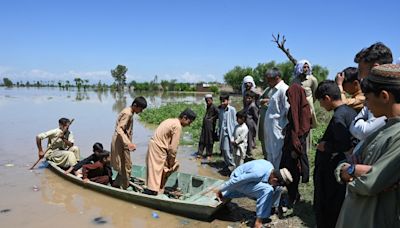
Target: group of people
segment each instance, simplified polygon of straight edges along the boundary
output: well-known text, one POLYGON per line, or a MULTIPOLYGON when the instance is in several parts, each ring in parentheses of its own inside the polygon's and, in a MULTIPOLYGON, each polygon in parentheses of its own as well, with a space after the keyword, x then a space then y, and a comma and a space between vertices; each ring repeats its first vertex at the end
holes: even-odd
MULTIPOLYGON (((400 64, 391 64, 393 60, 391 50, 379 41, 356 54, 354 60, 358 67, 348 67, 338 74, 334 80, 326 80, 318 83, 316 78, 312 74, 312 66, 308 60, 298 61, 294 69, 294 80, 288 85, 282 80, 280 71, 276 68, 267 71, 264 78, 269 86, 262 92, 258 91, 251 76, 245 76, 242 87, 243 109, 237 112, 235 108, 229 104, 229 95, 221 94, 219 107, 214 105, 212 95, 204 96, 207 106, 197 153, 202 156, 205 149, 208 160, 212 157, 214 141, 219 141, 221 154, 228 169, 232 172, 229 180, 214 191, 219 199, 242 197, 248 197, 257 200, 255 227, 262 227, 263 219, 270 217, 272 207, 279 207, 282 186, 287 186, 289 206, 299 202, 300 196, 298 188, 300 181, 309 182, 309 171, 308 152, 311 147, 310 139, 311 129, 318 125, 313 103, 318 100, 321 107, 333 114, 323 135, 316 146, 314 170, 314 210, 318 227, 400 227, 400 151, 400 127, 400 64), (246 156, 252 156, 251 152, 255 145, 257 134, 261 143, 264 159, 245 162, 246 156)), ((96 143, 93 147, 94 154, 85 160, 79 161, 79 150, 74 144, 73 134, 68 129, 70 121, 64 118, 59 120, 59 128, 42 133, 37 136, 39 155, 76 174, 81 167, 84 179, 127 189, 129 185, 132 164, 129 153, 137 148, 132 142, 133 115, 141 112, 148 106, 144 97, 136 97, 131 106, 119 113, 112 141, 111 153, 105 151, 100 143, 96 143), (44 153, 41 142, 45 138, 49 138, 48 149, 44 153), (113 182, 110 176, 111 167, 119 173, 113 182)), ((168 176, 180 167, 176 157, 182 127, 189 126, 197 116, 191 109, 186 109, 176 119, 167 119, 160 124, 149 142, 147 154, 147 193, 156 195, 162 192, 168 176)))

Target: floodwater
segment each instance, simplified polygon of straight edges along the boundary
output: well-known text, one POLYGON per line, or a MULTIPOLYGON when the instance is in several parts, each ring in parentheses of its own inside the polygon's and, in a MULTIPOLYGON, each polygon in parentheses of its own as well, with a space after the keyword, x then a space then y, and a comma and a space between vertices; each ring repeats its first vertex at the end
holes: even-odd
MULTIPOLYGON (((73 184, 62 178, 40 165, 33 171, 27 170, 37 159, 37 150, 34 137, 39 133, 50 129, 57 128, 59 117, 76 118, 70 128, 75 137, 75 144, 81 148, 81 156, 87 156, 91 154, 92 145, 96 142, 100 142, 109 150, 117 114, 126 106, 129 106, 137 94, 127 93, 123 95, 113 94, 109 92, 99 93, 92 91, 87 92, 67 91, 56 88, 17 88, 7 89, 0 86, 0 218, 0 227, 154 227, 225 227, 229 226, 238 227, 237 223, 216 219, 210 222, 198 221, 144 207, 100 194, 73 184), (153 212, 158 214, 160 218, 153 218, 153 212)), ((181 163, 180 171, 207 176, 222 178, 215 169, 205 166, 190 156, 197 149, 194 147, 179 147, 178 158, 181 163)), ((134 141, 137 145, 137 150, 131 154, 133 163, 143 165, 147 148, 147 143, 153 131, 135 119, 134 124, 134 141)), ((150 107, 174 101, 203 102, 203 95, 174 95, 164 96, 147 94, 146 97, 150 107)))

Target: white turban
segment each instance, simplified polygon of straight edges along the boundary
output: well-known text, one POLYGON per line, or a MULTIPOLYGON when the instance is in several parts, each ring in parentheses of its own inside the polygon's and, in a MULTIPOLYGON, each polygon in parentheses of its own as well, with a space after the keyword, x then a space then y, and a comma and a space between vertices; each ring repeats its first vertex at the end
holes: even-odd
POLYGON ((309 71, 308 71, 307 75, 311 75, 312 73, 312 67, 311 63, 307 60, 303 59, 305 60, 302 60, 298 61, 295 67, 294 76, 297 77, 302 74, 303 74, 303 68, 304 64, 306 64, 307 63, 309 67, 309 71))
POLYGON ((242 87, 242 93, 243 97, 246 89, 246 83, 251 82, 252 84, 252 88, 255 88, 256 87, 253 77, 249 75, 248 75, 243 78, 242 87))

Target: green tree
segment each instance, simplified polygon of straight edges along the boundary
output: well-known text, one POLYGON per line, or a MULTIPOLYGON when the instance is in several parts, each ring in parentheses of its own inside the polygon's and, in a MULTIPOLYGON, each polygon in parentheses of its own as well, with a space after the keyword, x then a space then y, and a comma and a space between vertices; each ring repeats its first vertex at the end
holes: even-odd
POLYGON ((280 70, 282 78, 285 82, 285 83, 290 84, 291 81, 293 76, 294 69, 294 65, 289 61, 285 61, 287 62, 280 63, 275 66, 280 70))
POLYGON ((260 63, 253 69, 253 73, 250 75, 252 75, 257 86, 263 88, 267 87, 267 85, 265 81, 264 80, 265 73, 270 69, 271 69, 276 66, 276 65, 275 61, 271 61, 267 63, 260 63))
POLYGON ((328 73, 329 75, 329 70, 325 67, 323 67, 319 65, 314 65, 312 68, 312 72, 315 77, 317 78, 318 82, 320 82, 327 79, 328 73))
POLYGON ((254 70, 250 67, 243 68, 239 66, 235 66, 234 69, 231 70, 224 75, 224 79, 227 84, 231 86, 234 90, 235 91, 241 91, 241 87, 244 76, 251 75, 253 71, 254 70))
POLYGON ((75 83, 78 90, 80 90, 80 89, 82 86, 83 80, 80 78, 74 78, 75 83))
POLYGON ((8 78, 3 78, 3 82, 4 86, 8 87, 12 87, 13 86, 13 82, 8 78))
POLYGON ((168 90, 169 82, 170 81, 165 80, 161 80, 161 85, 163 89, 163 91, 167 91, 168 90))
POLYGON ((111 70, 111 74, 114 79, 117 86, 117 90, 122 91, 124 87, 126 84, 126 73, 128 70, 129 69, 125 66, 121 65, 117 65, 117 66, 115 69, 111 70))

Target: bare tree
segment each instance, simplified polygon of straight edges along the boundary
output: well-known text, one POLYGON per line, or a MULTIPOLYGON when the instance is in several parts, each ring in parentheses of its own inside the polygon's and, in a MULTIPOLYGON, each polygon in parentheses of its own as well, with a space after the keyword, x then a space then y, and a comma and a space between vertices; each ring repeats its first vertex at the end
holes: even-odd
POLYGON ((278 48, 282 50, 293 64, 295 65, 297 64, 297 60, 290 54, 289 49, 284 47, 284 45, 286 41, 286 39, 284 35, 282 36, 282 40, 280 40, 280 34, 278 33, 276 37, 273 33, 272 35, 273 39, 272 42, 275 42, 277 44, 278 48))

